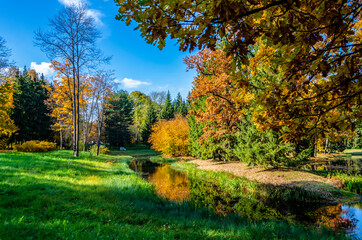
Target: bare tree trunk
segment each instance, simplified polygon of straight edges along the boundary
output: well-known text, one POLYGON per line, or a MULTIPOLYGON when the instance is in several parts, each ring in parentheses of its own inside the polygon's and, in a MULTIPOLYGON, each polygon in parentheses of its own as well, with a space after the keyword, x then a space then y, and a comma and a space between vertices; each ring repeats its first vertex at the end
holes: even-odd
POLYGON ((96 154, 98 157, 99 153, 100 143, 101 135, 103 124, 103 115, 101 118, 101 121, 98 121, 98 133, 97 148, 97 154, 96 154))
POLYGON ((79 125, 80 121, 79 116, 79 108, 80 110, 79 103, 79 94, 80 84, 79 75, 80 77, 79 70, 79 66, 77 66, 77 86, 76 103, 76 109, 77 107, 76 114, 76 147, 76 157, 80 156, 79 155, 79 125))
POLYGON ((316 157, 317 155, 317 146, 316 141, 313 146, 313 157, 316 157))
POLYGON ((326 154, 328 150, 328 146, 329 140, 327 137, 326 139, 324 153, 326 154))
POLYGON ((63 146, 62 148, 63 143, 62 145, 63 141, 62 129, 60 127, 60 150, 62 150, 63 146))
POLYGON ((73 100, 72 118, 73 122, 73 153, 76 158, 78 156, 77 145, 77 124, 76 101, 75 84, 75 74, 73 74, 73 88, 72 86, 73 94, 72 92, 73 100))

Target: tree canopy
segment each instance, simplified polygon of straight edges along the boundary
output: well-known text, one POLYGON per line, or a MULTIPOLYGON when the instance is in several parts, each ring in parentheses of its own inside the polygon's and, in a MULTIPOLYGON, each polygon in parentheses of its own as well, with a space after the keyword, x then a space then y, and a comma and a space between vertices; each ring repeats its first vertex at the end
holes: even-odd
POLYGON ((361 109, 361 95, 362 89, 361 80, 362 30, 362 3, 358 0, 339 1, 331 0, 313 0, 298 1, 286 0, 226 1, 222 0, 210 1, 196 1, 184 0, 180 1, 160 0, 137 1, 129 0, 116 0, 120 10, 117 19, 124 20, 128 24, 135 21, 140 32, 147 42, 158 45, 160 49, 165 46, 167 37, 177 40, 182 51, 208 48, 213 51, 222 43, 226 55, 231 57, 233 75, 233 82, 239 85, 257 88, 251 78, 257 74, 263 84, 265 98, 260 97, 260 109, 266 114, 258 121, 261 128, 279 129, 286 125, 290 130, 296 126, 312 128, 319 125, 323 125, 343 130, 353 127, 362 114, 361 109), (272 72, 277 77, 273 80, 268 76, 272 72), (269 71, 264 71, 265 65, 269 65, 269 71))

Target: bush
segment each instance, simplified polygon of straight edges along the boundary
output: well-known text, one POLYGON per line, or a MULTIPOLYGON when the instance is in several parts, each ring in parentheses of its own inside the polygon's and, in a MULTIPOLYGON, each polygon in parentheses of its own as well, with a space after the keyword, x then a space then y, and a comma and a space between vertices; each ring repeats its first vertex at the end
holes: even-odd
POLYGON ((176 118, 168 121, 164 120, 159 121, 154 124, 152 128, 152 132, 150 136, 149 141, 151 144, 151 148, 156 149, 154 150, 161 151, 164 155, 171 156, 180 156, 188 154, 189 138, 189 128, 188 123, 186 118, 181 116, 176 116, 176 118))
MULTIPOLYGON (((105 146, 104 145, 100 145, 99 150, 99 154, 109 154, 109 149, 105 146)), ((97 146, 96 144, 92 146, 89 151, 90 152, 94 154, 98 153, 97 152, 97 146)))
POLYGON ((16 145, 14 146, 14 150, 21 152, 44 152, 54 150, 56 149, 56 143, 44 141, 39 141, 31 140, 33 141, 28 141, 20 145, 16 145))

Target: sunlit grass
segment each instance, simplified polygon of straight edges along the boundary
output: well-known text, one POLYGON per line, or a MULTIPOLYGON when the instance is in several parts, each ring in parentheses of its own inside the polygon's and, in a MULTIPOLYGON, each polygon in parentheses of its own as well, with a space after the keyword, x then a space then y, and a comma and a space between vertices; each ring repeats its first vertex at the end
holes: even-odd
POLYGON ((116 156, 102 155, 97 157, 88 153, 81 153, 79 158, 72 157, 72 151, 57 151, 45 153, 0 153, 0 239, 222 239, 226 238, 237 239, 279 238, 288 239, 322 239, 345 238, 341 235, 337 236, 329 230, 324 230, 319 234, 316 230, 279 221, 252 222, 246 218, 235 216, 222 217, 207 210, 193 208, 187 202, 180 204, 161 199, 155 193, 153 186, 148 182, 129 169, 128 164, 132 158, 131 156, 116 156))

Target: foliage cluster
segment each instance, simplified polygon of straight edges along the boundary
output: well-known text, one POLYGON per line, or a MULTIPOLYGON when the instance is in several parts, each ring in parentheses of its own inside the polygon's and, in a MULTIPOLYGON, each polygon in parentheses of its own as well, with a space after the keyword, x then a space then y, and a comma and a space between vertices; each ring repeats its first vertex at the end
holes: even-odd
POLYGON ((187 121, 187 119, 181 116, 177 116, 173 119, 169 120, 161 120, 155 123, 152 128, 152 132, 150 136, 149 142, 151 143, 151 147, 157 151, 161 151, 164 155, 171 156, 183 156, 188 154, 189 132, 189 127, 187 121))
POLYGON ((35 140, 31 140, 18 145, 14 145, 13 149, 19 152, 44 152, 51 151, 56 149, 56 143, 52 142, 42 141, 35 140))
MULTIPOLYGON (((191 150, 196 155, 205 155, 195 150, 199 143, 209 152, 223 155, 224 159, 228 160, 233 158, 232 150, 236 144, 236 133, 249 109, 252 122, 260 132, 275 134, 281 141, 293 144, 294 155, 300 154, 300 143, 310 142, 310 147, 316 151, 318 142, 324 142, 326 152, 330 148, 330 142, 339 143, 344 135, 352 136, 355 126, 359 124, 362 116, 360 107, 361 85, 361 36, 362 16, 360 10, 362 6, 360 0, 344 1, 325 0, 309 1, 271 1, 258 0, 251 4, 247 1, 214 1, 210 2, 186 1, 151 0, 145 1, 117 0, 119 11, 117 19, 125 21, 128 25, 133 22, 147 42, 157 45, 161 49, 165 46, 167 37, 177 40, 182 51, 200 49, 199 53, 186 59, 189 68, 196 69, 197 73, 190 98, 195 102, 204 97, 205 104, 203 109, 196 109, 193 114, 197 123, 202 124, 203 134, 194 142, 196 134, 192 133, 191 150)), ((341 149, 340 144, 335 144, 336 148, 341 149)), ((281 154, 276 155, 286 155, 288 150, 281 154)), ((265 141, 272 140, 266 136, 265 141)))
POLYGON ((5 239, 24 239, 28 238, 41 239, 172 239, 264 239, 272 237, 280 239, 347 239, 343 234, 337 235, 330 230, 324 229, 318 231, 312 228, 282 221, 267 220, 253 222, 243 217, 233 216, 221 217, 207 210, 196 209, 187 203, 177 204, 157 197, 151 183, 138 177, 128 166, 131 156, 117 156, 101 155, 97 157, 88 153, 80 153, 79 158, 72 157, 72 152, 64 150, 38 154, 22 153, 0 154, 0 180, 2 197, 0 203, 0 238, 5 239), (113 164, 109 164, 109 160, 113 160, 113 164))
MULTIPOLYGON (((99 148, 99 154, 109 154, 110 151, 109 150, 106 146, 102 145, 100 145, 99 148)), ((93 154, 97 154, 97 145, 95 144, 94 146, 93 144, 89 150, 89 152, 91 152, 93 154)))

